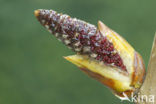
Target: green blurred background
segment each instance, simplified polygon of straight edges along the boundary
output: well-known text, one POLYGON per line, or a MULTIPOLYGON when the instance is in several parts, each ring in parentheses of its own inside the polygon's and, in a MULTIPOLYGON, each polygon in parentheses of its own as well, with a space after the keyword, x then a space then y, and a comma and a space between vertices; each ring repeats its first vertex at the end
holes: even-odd
POLYGON ((63 59, 62 56, 70 55, 71 54, 75 54, 69 50, 64 45, 59 42, 48 32, 41 26, 34 16, 33 11, 36 9, 51 9, 68 14, 73 17, 77 17, 78 18, 89 22, 96 25, 98 20, 102 21, 117 32, 121 34, 143 57, 147 66, 153 39, 156 29, 156 0, 0 0, 0 104, 121 104, 133 104, 126 101, 122 102, 112 94, 110 90, 98 82, 88 77, 75 66, 63 59))

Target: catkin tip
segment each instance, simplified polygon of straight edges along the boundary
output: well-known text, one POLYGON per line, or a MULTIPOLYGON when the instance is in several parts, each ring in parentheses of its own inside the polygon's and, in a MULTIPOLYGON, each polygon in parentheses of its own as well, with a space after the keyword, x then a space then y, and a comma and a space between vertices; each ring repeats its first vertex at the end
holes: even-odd
POLYGON ((40 12, 40 10, 35 10, 34 13, 35 16, 38 17, 40 12))

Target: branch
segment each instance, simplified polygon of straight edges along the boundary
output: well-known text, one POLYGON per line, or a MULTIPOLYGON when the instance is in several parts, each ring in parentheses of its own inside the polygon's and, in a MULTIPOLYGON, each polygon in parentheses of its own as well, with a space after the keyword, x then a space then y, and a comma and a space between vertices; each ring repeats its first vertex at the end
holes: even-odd
POLYGON ((146 76, 144 83, 141 88, 138 94, 138 96, 144 96, 144 95, 148 97, 148 99, 143 99, 145 100, 143 102, 138 102, 138 104, 156 104, 156 99, 153 99, 154 102, 153 103, 149 102, 149 99, 149 97, 154 96, 155 98, 156 92, 156 33, 154 39, 151 53, 149 62, 148 67, 147 73, 146 76), (147 100, 148 100, 147 102, 146 100, 147 100))

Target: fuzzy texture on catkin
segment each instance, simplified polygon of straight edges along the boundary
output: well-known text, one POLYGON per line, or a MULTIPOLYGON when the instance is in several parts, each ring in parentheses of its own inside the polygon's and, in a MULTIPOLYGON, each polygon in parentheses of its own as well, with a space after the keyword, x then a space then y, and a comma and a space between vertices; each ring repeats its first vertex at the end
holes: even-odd
POLYGON ((103 63, 114 67, 119 67, 121 70, 126 71, 127 71, 125 66, 120 56, 114 48, 114 47, 110 40, 108 40, 106 36, 103 36, 100 32, 95 26, 85 22, 81 20, 75 19, 77 18, 72 18, 69 16, 65 14, 60 14, 52 10, 47 10, 39 9, 41 10, 37 10, 36 14, 35 14, 40 23, 45 27, 54 35, 61 41, 71 49, 77 53, 84 55, 87 55, 92 58, 98 60, 96 61, 105 62, 103 63))

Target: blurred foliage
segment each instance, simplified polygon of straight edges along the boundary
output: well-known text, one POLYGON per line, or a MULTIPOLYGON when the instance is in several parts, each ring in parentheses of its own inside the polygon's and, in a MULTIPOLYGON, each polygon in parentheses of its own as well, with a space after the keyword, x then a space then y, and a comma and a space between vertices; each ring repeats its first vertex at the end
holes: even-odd
POLYGON ((71 15, 72 17, 76 17, 89 22, 96 25, 98 20, 102 21, 110 27, 122 35, 143 57, 147 66, 154 34, 156 30, 156 14, 155 12, 156 8, 155 3, 156 5, 156 0, 112 0, 0 0, 0 104, 118 104, 122 103, 127 104, 131 104, 126 101, 122 102, 117 98, 106 88, 101 84, 85 75, 75 66, 64 60, 62 57, 67 55, 74 54, 74 53, 67 49, 64 45, 59 42, 42 27, 39 23, 34 16, 33 11, 36 9, 51 9, 71 15))

